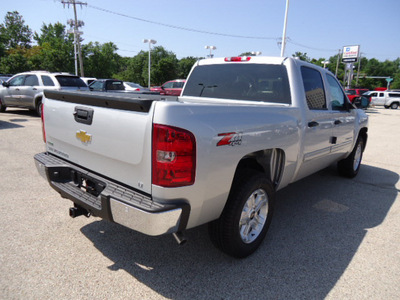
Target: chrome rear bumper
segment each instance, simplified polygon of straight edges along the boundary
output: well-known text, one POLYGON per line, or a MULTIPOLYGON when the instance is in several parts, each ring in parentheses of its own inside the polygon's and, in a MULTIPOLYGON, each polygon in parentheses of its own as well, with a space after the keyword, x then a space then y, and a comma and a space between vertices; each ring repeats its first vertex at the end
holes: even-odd
POLYGON ((103 177, 102 176, 91 172, 51 154, 44 152, 35 155, 34 160, 39 173, 43 177, 47 180, 52 188, 59 192, 62 197, 70 199, 77 205, 82 207, 93 215, 122 225, 139 232, 149 235, 154 236, 181 231, 185 229, 189 217, 190 205, 183 201, 177 201, 166 203, 153 202, 151 196, 140 192, 132 188, 103 177))

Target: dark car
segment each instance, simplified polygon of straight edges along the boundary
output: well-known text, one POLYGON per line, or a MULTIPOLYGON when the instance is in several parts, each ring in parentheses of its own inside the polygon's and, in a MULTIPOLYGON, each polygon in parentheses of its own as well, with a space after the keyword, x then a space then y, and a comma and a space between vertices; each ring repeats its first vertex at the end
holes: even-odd
POLYGON ((113 92, 118 91, 125 91, 125 87, 123 81, 114 79, 98 79, 89 84, 89 89, 92 91, 113 92))

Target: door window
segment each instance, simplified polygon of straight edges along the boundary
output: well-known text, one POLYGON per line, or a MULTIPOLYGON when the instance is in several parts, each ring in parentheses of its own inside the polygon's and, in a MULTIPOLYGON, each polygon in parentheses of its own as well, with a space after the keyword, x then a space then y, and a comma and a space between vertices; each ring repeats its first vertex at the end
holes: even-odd
POLYGON ((20 75, 22 76, 17 76, 11 80, 9 82, 10 86, 22 86, 24 82, 25 76, 26 75, 20 75))
POLYGON ((345 101, 346 97, 341 87, 337 81, 336 82, 335 78, 330 75, 327 75, 327 77, 328 87, 330 92, 331 98, 331 102, 332 110, 343 110, 345 107, 345 101))
POLYGON ((163 87, 166 88, 173 88, 174 86, 173 87, 174 82, 168 82, 164 84, 163 87))
POLYGON ((306 97, 308 107, 313 110, 316 109, 327 109, 326 102, 325 93, 322 78, 320 72, 314 69, 307 67, 301 67, 301 70, 306 97))
POLYGON ((38 86, 39 84, 38 79, 36 75, 27 75, 25 79, 24 86, 38 86))

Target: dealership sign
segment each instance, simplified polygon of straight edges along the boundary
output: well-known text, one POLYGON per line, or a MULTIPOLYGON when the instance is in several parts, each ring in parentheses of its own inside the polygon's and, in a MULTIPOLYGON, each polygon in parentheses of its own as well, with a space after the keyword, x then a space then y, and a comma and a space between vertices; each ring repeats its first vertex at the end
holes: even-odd
POLYGON ((359 45, 355 46, 345 46, 343 49, 343 51, 342 62, 346 63, 350 63, 357 62, 359 55, 359 45))

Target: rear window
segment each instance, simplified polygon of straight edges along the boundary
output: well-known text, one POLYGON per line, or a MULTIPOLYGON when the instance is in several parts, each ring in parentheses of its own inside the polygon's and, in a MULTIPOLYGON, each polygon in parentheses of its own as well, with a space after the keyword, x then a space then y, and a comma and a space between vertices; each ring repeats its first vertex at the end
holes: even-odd
POLYGON ((41 76, 43 83, 43 85, 46 86, 53 86, 55 85, 52 79, 48 76, 43 75, 41 76))
POLYGON ((56 76, 57 81, 59 82, 60 86, 65 87, 88 87, 80 77, 70 76, 64 76, 60 75, 62 76, 56 76))
POLYGON ((282 65, 248 64, 233 63, 231 64, 226 64, 199 66, 195 68, 191 74, 184 90, 183 96, 192 96, 210 98, 230 99, 268 102, 290 104, 291 102, 290 90, 286 68, 282 65))
POLYGON ((389 95, 388 93, 389 97, 393 97, 398 98, 400 97, 400 93, 389 93, 389 95))

